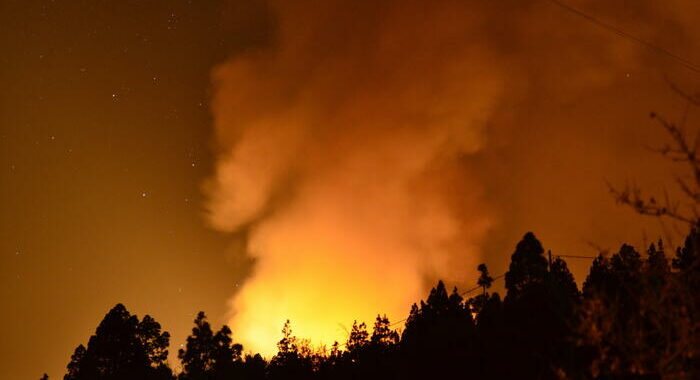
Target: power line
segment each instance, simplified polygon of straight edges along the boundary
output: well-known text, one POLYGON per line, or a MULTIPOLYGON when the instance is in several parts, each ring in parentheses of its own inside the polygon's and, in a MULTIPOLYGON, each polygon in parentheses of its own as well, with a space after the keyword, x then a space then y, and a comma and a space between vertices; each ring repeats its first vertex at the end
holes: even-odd
POLYGON ((639 38, 597 18, 558 0, 546 0, 562 9, 580 17, 600 27, 616 34, 619 36, 635 42, 657 52, 658 52, 677 61, 688 69, 697 73, 700 73, 700 66, 672 52, 643 39, 639 38))
MULTIPOLYGON (((460 293, 461 297, 462 296, 469 294, 482 288, 482 286, 480 285, 460 293)), ((507 274, 505 273, 502 274, 494 278, 493 277, 493 281, 497 280, 504 277, 507 274)))
POLYGON ((569 258, 588 259, 595 259, 598 257, 596 256, 589 256, 571 255, 556 255, 556 257, 561 258, 569 258))
POLYGON ((403 318, 403 319, 390 324, 389 327, 391 327, 398 324, 406 321, 407 319, 408 318, 403 318))

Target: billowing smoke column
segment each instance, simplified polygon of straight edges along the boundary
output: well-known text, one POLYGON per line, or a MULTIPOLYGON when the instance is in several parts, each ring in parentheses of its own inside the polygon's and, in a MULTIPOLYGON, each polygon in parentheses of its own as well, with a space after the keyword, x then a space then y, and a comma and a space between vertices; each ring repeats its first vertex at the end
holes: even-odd
POLYGON ((363 4, 349 1, 281 1, 271 4, 278 18, 277 39, 270 48, 233 59, 215 71, 214 113, 219 142, 223 148, 211 192, 210 221, 222 231, 249 230, 248 251, 256 260, 252 276, 232 301, 232 327, 246 348, 272 355, 284 321, 289 318, 297 335, 310 339, 313 344, 343 342, 354 319, 370 322, 380 312, 396 318, 405 316, 411 304, 422 296, 426 279, 442 278, 448 280, 472 276, 479 259, 479 244, 492 222, 482 205, 480 187, 460 160, 479 150, 483 143, 483 128, 503 87, 496 60, 479 40, 480 21, 463 1, 406 1, 363 4))
MULTIPOLYGON (((213 106, 219 149, 217 171, 209 187, 209 221, 218 229, 247 236, 246 252, 256 260, 252 275, 231 302, 231 321, 236 338, 252 350, 273 354, 284 320, 290 319, 296 334, 318 344, 344 340, 353 319, 369 321, 382 312, 396 320, 405 317, 409 308, 437 278, 462 284, 472 282, 476 265, 484 259, 495 274, 505 271, 512 246, 523 233, 533 229, 553 252, 596 254, 591 244, 615 250, 622 242, 641 243, 642 230, 653 240, 661 234, 655 220, 647 222, 617 207, 606 191, 605 179, 615 183, 636 178, 641 186, 659 194, 674 170, 644 148, 665 142, 663 131, 646 117, 652 109, 673 118, 685 109, 669 89, 668 80, 692 91, 699 84, 697 75, 655 49, 612 32, 547 0, 381 0, 273 0, 268 5, 277 23, 269 45, 240 54, 215 70, 213 106)), ((570 0, 565 3, 583 9, 641 39, 696 61, 700 45, 700 2, 688 0, 667 1, 570 0)), ((578 281, 584 278, 589 262, 570 262, 578 281)))

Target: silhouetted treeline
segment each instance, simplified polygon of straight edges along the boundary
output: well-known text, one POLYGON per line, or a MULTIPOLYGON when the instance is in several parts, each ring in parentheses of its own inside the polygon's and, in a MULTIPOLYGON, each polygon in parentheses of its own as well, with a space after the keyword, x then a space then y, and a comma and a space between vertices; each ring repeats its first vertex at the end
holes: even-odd
POLYGON ((228 326, 214 332, 201 311, 197 316, 192 333, 179 353, 179 373, 175 375, 166 363, 169 337, 149 315, 140 320, 119 304, 107 314, 86 346, 77 346, 63 380, 111 380, 134 379, 162 380, 307 379, 613 379, 700 379, 700 235, 694 228, 683 246, 667 257, 661 242, 651 245, 643 255, 627 244, 611 257, 600 255, 594 260, 581 292, 563 260, 549 256, 532 233, 528 233, 517 245, 505 278, 506 297, 488 291, 493 280, 485 265, 480 265, 479 295, 465 300, 455 287, 450 293, 440 281, 424 301, 414 304, 402 330, 397 332, 386 317, 378 316, 371 328, 355 322, 347 341, 322 349, 314 349, 293 335, 289 322, 283 326, 283 338, 278 343, 278 353, 268 361, 257 355, 243 355, 243 347, 235 342, 228 326))

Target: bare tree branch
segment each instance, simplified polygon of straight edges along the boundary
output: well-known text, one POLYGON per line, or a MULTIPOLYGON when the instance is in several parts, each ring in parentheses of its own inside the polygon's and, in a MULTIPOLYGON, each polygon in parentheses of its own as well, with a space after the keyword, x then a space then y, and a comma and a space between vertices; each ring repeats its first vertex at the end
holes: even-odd
POLYGON ((638 213, 642 215, 661 217, 668 217, 686 223, 693 225, 695 224, 695 219, 687 216, 680 212, 677 203, 673 203, 666 197, 664 204, 659 204, 654 197, 643 198, 640 188, 635 185, 628 185, 619 190, 608 183, 608 188, 612 195, 620 203, 632 207, 638 213))
POLYGON ((682 115, 680 126, 652 112, 649 116, 658 122, 661 127, 665 130, 670 138, 670 142, 659 147, 649 149, 672 162, 684 163, 691 174, 690 176, 676 176, 675 180, 680 191, 689 202, 682 202, 671 199, 665 190, 663 196, 663 201, 659 202, 656 197, 649 195, 643 195, 642 189, 635 184, 627 184, 620 189, 607 182, 608 189, 618 203, 629 206, 639 214, 661 218, 667 218, 695 226, 699 220, 698 207, 700 203, 700 133, 696 133, 692 140, 687 134, 684 127, 686 123, 690 106, 700 107, 700 95, 689 95, 671 83, 671 89, 688 103, 682 115))

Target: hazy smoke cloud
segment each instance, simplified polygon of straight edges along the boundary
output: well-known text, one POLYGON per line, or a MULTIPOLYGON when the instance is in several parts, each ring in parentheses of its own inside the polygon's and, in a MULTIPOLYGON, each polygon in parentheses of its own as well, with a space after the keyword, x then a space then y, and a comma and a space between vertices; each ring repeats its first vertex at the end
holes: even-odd
MULTIPOLYGON (((500 264, 519 235, 527 229, 541 230, 554 246, 569 250, 581 249, 584 238, 610 243, 607 231, 632 231, 630 225, 602 228, 601 217, 617 223, 630 215, 615 212, 604 191, 603 178, 634 174, 625 169, 642 155, 638 142, 656 134, 643 118, 650 108, 670 105, 663 81, 649 67, 663 67, 674 73, 680 69, 635 45, 589 25, 544 1, 273 1, 269 4, 277 20, 275 38, 269 46, 236 57, 215 70, 214 114, 221 157, 210 190, 209 214, 212 225, 223 231, 249 230, 248 253, 257 259, 252 277, 232 301, 232 323, 239 340, 252 349, 272 353, 284 319, 290 318, 299 335, 318 341, 344 340, 344 327, 356 319, 371 320, 378 312, 404 317, 409 305, 423 295, 425 279, 469 280, 485 252, 486 260, 500 264)), ((683 30, 682 38, 669 42, 650 29, 639 29, 644 37, 672 46, 697 42, 697 30, 683 30)), ((602 2, 577 2, 624 24, 625 16, 602 2)), ((639 20, 660 11, 650 1, 635 3, 639 20)), ((678 28, 692 24, 687 13, 675 14, 672 6, 666 13, 678 28)), ((657 176, 667 168, 645 161, 644 170, 657 176)))

